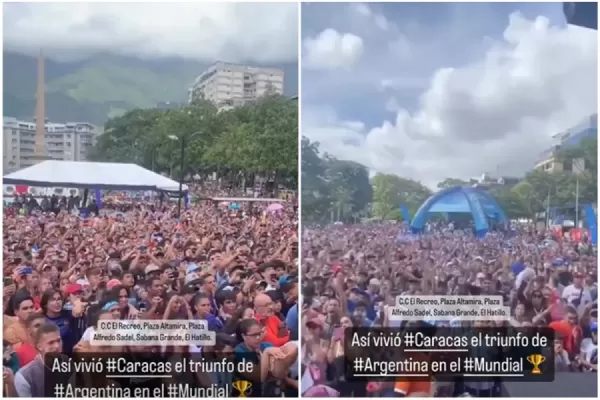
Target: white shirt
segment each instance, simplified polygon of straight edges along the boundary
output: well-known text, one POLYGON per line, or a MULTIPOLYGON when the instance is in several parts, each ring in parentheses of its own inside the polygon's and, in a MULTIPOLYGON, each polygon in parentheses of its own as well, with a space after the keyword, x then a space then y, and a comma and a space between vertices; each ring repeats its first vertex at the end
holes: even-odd
POLYGON ((597 356, 598 349, 597 344, 594 343, 592 339, 588 338, 584 339, 583 338, 580 348, 581 353, 583 353, 584 359, 590 362, 595 355, 597 356))
POLYGON ((93 327, 88 327, 83 334, 81 340, 87 342, 91 342, 95 332, 95 328, 92 326, 93 327))
POLYGON ((578 308, 580 309, 585 308, 585 305, 592 302, 592 299, 589 290, 583 288, 583 293, 581 288, 577 288, 572 284, 566 287, 565 287, 562 293, 562 298, 566 300, 570 304, 581 297, 580 304, 578 308))

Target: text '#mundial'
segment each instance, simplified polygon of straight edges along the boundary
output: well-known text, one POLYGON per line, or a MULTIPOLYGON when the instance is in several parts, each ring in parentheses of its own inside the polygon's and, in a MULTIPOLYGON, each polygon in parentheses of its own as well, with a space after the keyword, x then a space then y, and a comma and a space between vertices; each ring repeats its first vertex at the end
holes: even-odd
POLYGON ((395 381, 399 379, 420 380, 433 378, 438 381, 470 380, 497 379, 508 381, 524 381, 541 382, 554 380, 553 330, 548 328, 455 328, 429 327, 387 328, 351 328, 346 330, 344 338, 345 354, 345 374, 348 381, 395 381))

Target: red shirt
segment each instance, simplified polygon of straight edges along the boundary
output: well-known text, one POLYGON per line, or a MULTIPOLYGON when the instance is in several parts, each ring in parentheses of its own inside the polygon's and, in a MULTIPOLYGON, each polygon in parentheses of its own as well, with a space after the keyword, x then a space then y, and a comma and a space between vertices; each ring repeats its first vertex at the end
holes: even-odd
POLYGON ((21 343, 15 351, 21 368, 28 364, 35 359, 38 353, 35 347, 28 343, 21 343))
POLYGON ((277 347, 281 347, 290 341, 290 331, 286 328, 283 329, 283 335, 281 335, 280 330, 281 324, 284 324, 278 317, 274 315, 267 317, 263 317, 257 314, 256 313, 255 317, 265 328, 265 332, 264 341, 272 344, 277 347))
POLYGON ((570 354, 576 354, 582 337, 582 332, 580 327, 571 325, 565 321, 555 321, 550 323, 549 327, 553 329, 557 332, 563 336, 563 346, 566 351, 570 354))

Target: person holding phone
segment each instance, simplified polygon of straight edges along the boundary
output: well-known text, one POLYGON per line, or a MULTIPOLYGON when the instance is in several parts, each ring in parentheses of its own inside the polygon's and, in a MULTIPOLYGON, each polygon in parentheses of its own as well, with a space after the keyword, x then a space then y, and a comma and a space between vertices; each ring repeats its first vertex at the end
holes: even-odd
MULTIPOLYGON (((118 218, 104 217, 108 210, 103 209, 99 218, 61 213, 43 215, 44 227, 40 231, 34 214, 25 219, 9 219, 7 224, 18 228, 5 230, 11 264, 4 283, 5 303, 11 306, 5 314, 5 338, 19 343, 29 340, 31 333, 24 320, 31 304, 26 301, 14 308, 12 298, 18 298, 24 292, 34 299, 39 295, 39 274, 43 277, 44 294, 42 312, 38 315, 58 328, 65 354, 116 351, 89 344, 99 318, 129 318, 131 309, 138 311, 137 319, 189 319, 198 317, 209 319, 210 328, 218 333, 232 334, 238 331, 242 320, 258 318, 267 324, 274 339, 284 342, 280 348, 290 358, 297 357, 297 345, 291 341, 291 329, 285 322, 294 323, 292 311, 297 303, 297 241, 292 240, 297 220, 297 213, 291 208, 277 215, 265 215, 260 221, 243 215, 260 215, 269 204, 241 204, 243 210, 233 215, 215 210, 203 203, 191 206, 179 220, 167 203, 158 206, 149 198, 144 200, 108 201, 102 205, 123 213, 118 218), (277 303, 272 315, 261 304, 262 295, 277 303), (79 325, 73 321, 74 315, 86 322, 84 334, 79 334, 79 325), (198 307, 205 308, 204 300, 208 300, 209 313, 196 312, 198 307), (287 232, 283 240, 277 232, 287 232)), ((298 389, 293 364, 279 369, 277 360, 269 356, 269 362, 280 379, 269 381, 272 392, 298 389)), ((181 351, 180 347, 153 348, 146 346, 125 346, 118 351, 126 352, 181 351)), ((25 351, 31 346, 27 343, 14 349, 25 351)), ((244 340, 234 336, 235 346, 244 340)))
POLYGON ((66 310, 63 308, 64 300, 62 295, 58 290, 50 289, 42 295, 41 304, 42 315, 46 316, 46 321, 52 323, 58 327, 63 345, 63 350, 67 355, 71 355, 75 345, 80 339, 87 328, 87 323, 85 319, 85 310, 88 304, 79 299, 75 299, 72 310, 66 310))

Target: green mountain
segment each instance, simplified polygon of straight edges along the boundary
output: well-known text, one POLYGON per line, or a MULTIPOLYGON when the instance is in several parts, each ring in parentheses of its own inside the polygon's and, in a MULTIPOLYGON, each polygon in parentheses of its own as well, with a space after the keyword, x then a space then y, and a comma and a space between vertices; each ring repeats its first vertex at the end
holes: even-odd
MULTIPOLYGON (((188 88, 198 74, 209 66, 205 63, 175 58, 154 60, 145 60, 129 57, 102 54, 86 60, 75 62, 57 62, 47 58, 45 67, 46 79, 46 111, 48 119, 55 122, 77 121, 103 125, 108 118, 119 115, 134 108, 150 108, 161 102, 186 102, 188 88)), ((4 51, 3 93, 4 105, 3 115, 30 120, 35 114, 35 98, 37 74, 37 58, 4 51)), ((298 93, 297 63, 282 65, 272 65, 284 69, 286 95, 294 95, 298 93)))

